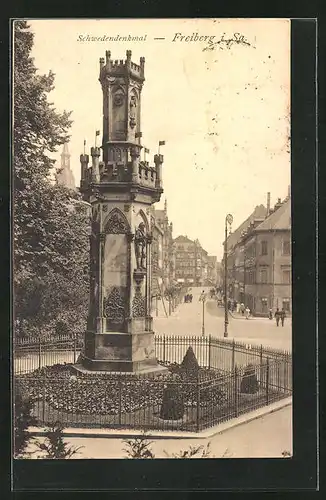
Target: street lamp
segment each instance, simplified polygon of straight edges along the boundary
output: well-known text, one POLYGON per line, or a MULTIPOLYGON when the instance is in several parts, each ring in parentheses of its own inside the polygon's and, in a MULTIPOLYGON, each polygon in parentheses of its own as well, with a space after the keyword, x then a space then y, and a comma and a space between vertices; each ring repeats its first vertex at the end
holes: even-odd
POLYGON ((203 291, 200 296, 199 301, 202 301, 202 306, 203 304, 202 311, 202 336, 205 336, 205 309, 206 295, 204 291, 203 291))
POLYGON ((224 253, 224 303, 225 317, 224 326, 225 324, 224 333, 224 337, 228 337, 228 322, 229 324, 228 317, 228 294, 227 271, 227 248, 228 228, 229 225, 230 229, 231 232, 231 225, 233 221, 233 217, 231 214, 227 214, 226 218, 225 219, 225 230, 224 253))

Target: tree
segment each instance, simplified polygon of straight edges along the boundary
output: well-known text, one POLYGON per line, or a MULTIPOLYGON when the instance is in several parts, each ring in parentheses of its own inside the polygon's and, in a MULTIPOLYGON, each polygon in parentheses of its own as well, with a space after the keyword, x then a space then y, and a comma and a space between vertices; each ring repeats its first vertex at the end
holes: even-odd
POLYGON ((50 155, 68 139, 68 132, 71 125, 70 112, 59 113, 47 99, 54 87, 54 74, 50 71, 48 75, 42 75, 38 73, 31 55, 33 44, 33 35, 26 21, 14 21, 14 63, 13 67, 14 113, 13 142, 14 218, 14 270, 15 314, 20 333, 44 333, 48 330, 53 331, 58 321, 66 323, 68 328, 80 323, 77 329, 85 327, 88 295, 88 230, 89 216, 77 192, 52 184, 50 177, 54 167, 54 160, 50 155))
POLYGON ((76 455, 83 446, 78 447, 70 446, 64 442, 63 436, 63 432, 64 428, 60 423, 56 423, 56 424, 47 429, 46 430, 44 443, 37 440, 34 443, 37 449, 44 454, 38 458, 51 459, 69 459, 73 456, 76 455))
POLYGON ((33 425, 36 425, 36 418, 32 415, 33 405, 31 401, 28 398, 24 397, 19 387, 15 387, 14 406, 14 450, 15 458, 22 458, 26 453, 26 449, 29 443, 30 439, 30 435, 28 432, 28 428, 33 425))

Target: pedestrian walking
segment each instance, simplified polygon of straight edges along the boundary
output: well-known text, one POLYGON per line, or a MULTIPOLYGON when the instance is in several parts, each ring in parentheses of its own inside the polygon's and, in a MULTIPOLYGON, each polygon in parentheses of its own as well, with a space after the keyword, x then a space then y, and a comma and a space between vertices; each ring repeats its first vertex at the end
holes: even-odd
POLYGON ((270 308, 269 311, 269 320, 272 320, 273 319, 273 315, 272 308, 270 308))
POLYGON ((283 307, 280 313, 280 316, 282 327, 284 327, 284 323, 286 316, 286 314, 284 309, 283 307))
POLYGON ((250 311, 249 307, 247 306, 245 310, 245 316, 247 320, 249 319, 250 311))
POLYGON ((241 303, 240 308, 242 316, 243 316, 245 311, 245 307, 243 303, 241 303))
POLYGON ((281 312, 280 314, 279 308, 277 308, 275 314, 276 324, 278 328, 279 325, 280 318, 281 312))

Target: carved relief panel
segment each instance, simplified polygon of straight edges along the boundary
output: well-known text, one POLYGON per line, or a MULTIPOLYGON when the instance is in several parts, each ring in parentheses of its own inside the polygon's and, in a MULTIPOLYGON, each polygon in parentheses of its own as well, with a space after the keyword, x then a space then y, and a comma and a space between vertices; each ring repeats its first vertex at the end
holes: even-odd
POLYGON ((113 209, 109 214, 104 227, 106 235, 104 250, 103 269, 103 276, 104 298, 103 305, 104 315, 107 319, 107 329, 110 331, 124 331, 125 321, 129 314, 129 284, 130 252, 127 234, 129 233, 129 224, 124 214, 118 209, 113 209))
POLYGON ((126 91, 125 87, 119 86, 113 86, 112 89, 112 110, 111 117, 109 112, 109 119, 111 118, 111 126, 112 140, 125 140, 126 138, 127 121, 126 110, 126 91))

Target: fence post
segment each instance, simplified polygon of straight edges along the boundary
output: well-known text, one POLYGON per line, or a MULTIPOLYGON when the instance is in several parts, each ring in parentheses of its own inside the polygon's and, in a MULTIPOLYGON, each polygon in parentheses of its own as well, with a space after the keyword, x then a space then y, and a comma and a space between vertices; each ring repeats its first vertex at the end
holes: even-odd
POLYGON ((267 357, 266 364, 266 405, 270 404, 269 403, 269 369, 270 368, 269 363, 269 357, 267 357))
POLYGON ((39 356, 39 371, 41 368, 41 359, 42 349, 41 342, 41 338, 39 338, 39 354, 38 352, 39 356))
POLYGON ((232 345, 232 371, 234 371, 235 367, 235 341, 233 338, 232 345))
POLYGON ((199 432, 200 428, 200 387, 199 376, 197 373, 197 407, 196 424, 196 431, 199 432))
POLYGON ((46 398, 45 381, 45 375, 43 378, 43 383, 42 400, 42 424, 45 425, 45 406, 46 398))
POLYGON ((238 369, 237 365, 235 365, 233 373, 234 373, 234 389, 235 407, 235 417, 238 417, 238 369))
POLYGON ((74 365, 76 362, 76 349, 77 345, 75 344, 77 344, 76 333, 74 336, 74 365))
POLYGON ((263 361, 263 346, 261 343, 260 350, 260 365, 262 365, 263 361))
POLYGON ((163 363, 165 363, 165 334, 163 337, 163 363))
POLYGON ((211 334, 209 334, 208 341, 208 369, 212 368, 211 367, 211 334))

